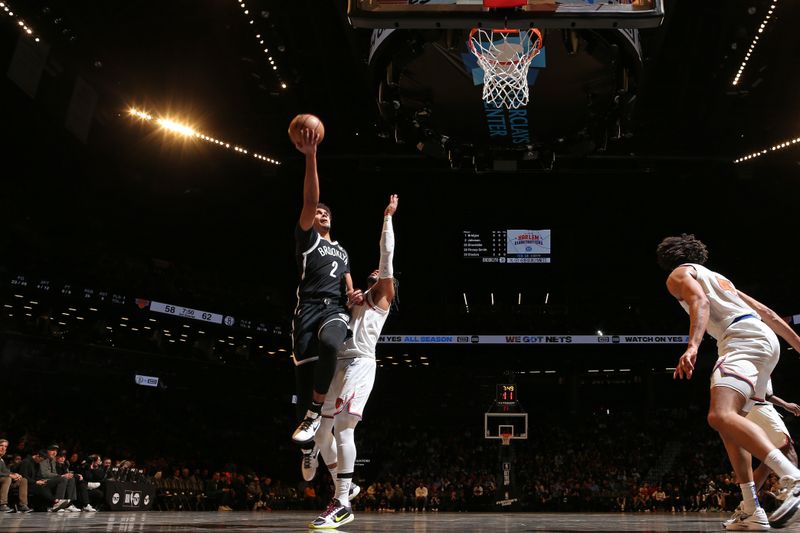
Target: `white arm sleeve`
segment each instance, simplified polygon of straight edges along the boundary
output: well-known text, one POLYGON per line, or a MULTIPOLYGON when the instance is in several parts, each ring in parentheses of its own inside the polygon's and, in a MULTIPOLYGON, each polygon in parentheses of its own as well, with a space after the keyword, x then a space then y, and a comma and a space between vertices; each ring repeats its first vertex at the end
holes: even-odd
POLYGON ((391 215, 385 215, 384 222, 380 242, 380 250, 379 279, 393 278, 393 267, 392 263, 394 248, 394 236, 392 224, 392 219, 391 215))

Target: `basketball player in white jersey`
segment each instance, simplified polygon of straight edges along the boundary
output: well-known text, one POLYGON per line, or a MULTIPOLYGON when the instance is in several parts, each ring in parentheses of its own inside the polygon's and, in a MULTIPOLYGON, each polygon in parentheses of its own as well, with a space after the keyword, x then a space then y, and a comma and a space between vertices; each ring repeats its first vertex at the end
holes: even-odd
MULTIPOLYGON (((743 410, 747 419, 752 421, 757 425, 762 428, 772 443, 797 467, 798 459, 791 436, 775 406, 780 407, 795 416, 800 416, 800 405, 788 402, 774 395, 771 380, 768 380, 765 402, 758 402, 751 399, 746 404, 743 410)), ((762 462, 753 473, 756 494, 758 493, 768 477, 771 470, 762 462)), ((743 512, 741 504, 733 514, 731 518, 725 522, 726 525, 739 521, 743 512)), ((778 499, 782 500, 786 494, 782 493, 777 495, 778 499)))
POLYGON ((771 309, 736 289, 729 280, 703 266, 708 257, 706 246, 691 234, 665 238, 657 248, 658 264, 670 273, 667 280, 667 288, 689 314, 690 322, 688 345, 673 373, 676 379, 692 379, 699 346, 706 331, 717 340, 718 358, 712 373, 708 422, 720 434, 743 493, 743 518, 727 526, 729 530, 764 530, 784 527, 800 517, 800 472, 769 439, 763 430, 740 414, 749 398, 760 401, 765 397, 768 380, 779 358, 780 350, 777 334, 800 352, 800 336, 771 309), (752 467, 753 455, 778 474, 787 490, 787 497, 778 509, 768 518, 756 499, 752 467))
POLYGON ((361 417, 374 383, 376 368, 375 350, 383 326, 389 314, 390 306, 395 295, 393 272, 394 235, 392 223, 392 217, 398 206, 398 195, 391 195, 384 213, 384 220, 380 243, 380 257, 379 268, 368 277, 363 304, 351 306, 351 337, 346 340, 340 351, 336 370, 322 410, 323 420, 315 439, 321 455, 333 477, 335 486, 335 495, 328 507, 308 526, 313 529, 332 529, 351 522, 354 518, 349 501, 358 493, 350 489, 358 488, 352 483, 356 454, 354 430, 361 417))

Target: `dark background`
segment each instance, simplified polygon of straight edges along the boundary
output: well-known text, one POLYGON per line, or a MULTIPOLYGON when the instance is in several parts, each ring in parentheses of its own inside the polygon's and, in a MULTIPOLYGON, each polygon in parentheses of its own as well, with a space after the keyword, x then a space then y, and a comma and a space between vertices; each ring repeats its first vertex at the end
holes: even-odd
MULTIPOLYGON (((381 136, 366 58, 369 32, 348 27, 344 2, 250 1, 249 6, 279 69, 270 68, 237 2, 28 2, 16 7, 42 38, 37 46, 7 17, 0 22, 0 62, 8 75, 0 84, 3 135, 0 180, 0 276, 2 283, 2 375, 14 378, 2 386, 9 435, 30 430, 43 440, 66 438, 62 412, 84 421, 84 439, 95 445, 130 437, 119 425, 174 425, 174 430, 126 444, 131 454, 192 453, 203 458, 223 434, 229 439, 221 456, 243 462, 268 446, 285 446, 292 388, 289 326, 297 278, 291 231, 301 208, 303 161, 285 135, 293 115, 307 111, 321 116, 328 131, 319 151, 322 199, 333 209, 333 235, 349 250, 356 281, 375 268, 382 211, 389 194, 398 193, 396 268, 400 304, 385 328, 387 334, 636 334, 686 334, 688 320, 664 288, 665 274, 655 266, 655 247, 665 235, 692 232, 710 246, 712 267, 730 277, 737 286, 787 316, 800 312, 794 257, 798 151, 793 147, 740 165, 733 159, 798 135, 796 5, 780 5, 738 87, 730 83, 770 3, 761 1, 668 1, 665 24, 642 34, 645 59, 632 136, 603 152, 556 160, 554 167, 507 173, 450 169, 446 162, 381 136), (553 229, 551 265, 484 265, 461 258, 462 230, 553 229), (130 105, 186 119, 200 129, 282 161, 277 167, 212 146, 184 140, 127 117, 130 105), (139 309, 136 298, 166 302, 250 320, 250 327, 201 326, 139 309), (19 48, 49 50, 35 93, 22 91, 12 59, 19 48), (97 95, 97 106, 77 113, 91 124, 85 137, 68 125, 68 109, 79 78, 97 95), (147 390, 133 384, 134 372, 160 376, 166 388, 147 390), (98 302, 98 290, 121 297, 98 302), (81 299, 84 288, 94 289, 94 300, 81 299), (181 447, 184 435, 197 449, 181 447)), ((644 412, 658 407, 704 405, 707 384, 704 371, 689 385, 672 383, 670 370, 682 346, 458 346, 382 345, 378 383, 369 412, 385 411, 415 383, 409 410, 439 416, 431 406, 458 406, 458 416, 481 428, 481 414, 493 397, 494 383, 514 379, 522 384, 522 402, 533 413, 540 397, 556 398, 559 409, 590 411, 607 405, 644 412), (590 368, 616 371, 589 376, 590 368), (556 375, 526 374, 553 369, 556 375)), ((776 379, 776 392, 797 373, 796 353, 789 351, 776 379)), ((704 344, 706 367, 713 359, 713 340, 704 344)))

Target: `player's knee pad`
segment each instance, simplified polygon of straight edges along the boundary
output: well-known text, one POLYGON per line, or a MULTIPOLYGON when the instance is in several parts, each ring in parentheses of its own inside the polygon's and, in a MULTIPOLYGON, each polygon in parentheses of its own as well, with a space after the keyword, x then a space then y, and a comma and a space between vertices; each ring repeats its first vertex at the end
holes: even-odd
POLYGON ((333 419, 331 418, 323 417, 318 430, 314 439, 319 450, 322 458, 325 464, 329 465, 337 462, 337 451, 333 433, 333 419))
POLYGON ((347 335, 347 324, 340 319, 333 319, 320 328, 318 335, 320 354, 320 359, 325 355, 336 355, 347 335))
POLYGON ((336 319, 331 321, 322 327, 319 332, 319 357, 315 365, 314 376, 314 390, 320 394, 326 394, 335 371, 337 360, 337 352, 343 343, 347 333, 347 325, 341 320, 336 319))
POLYGON ((357 453, 354 436, 354 429, 359 420, 357 417, 343 413, 336 416, 335 425, 335 433, 338 451, 338 466, 337 471, 343 473, 350 473, 354 470, 357 453))

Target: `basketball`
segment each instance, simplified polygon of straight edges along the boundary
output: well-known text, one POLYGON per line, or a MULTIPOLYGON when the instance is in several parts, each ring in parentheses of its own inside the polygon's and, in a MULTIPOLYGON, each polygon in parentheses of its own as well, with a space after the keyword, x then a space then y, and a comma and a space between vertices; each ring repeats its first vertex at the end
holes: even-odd
POLYGON ((293 144, 297 146, 301 139, 301 133, 303 129, 308 128, 319 135, 319 142, 322 142, 325 133, 325 129, 323 123, 317 116, 310 114, 298 114, 291 122, 289 126, 288 134, 293 144))

